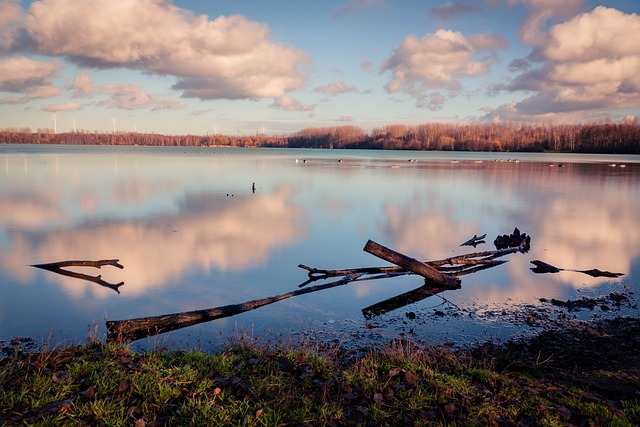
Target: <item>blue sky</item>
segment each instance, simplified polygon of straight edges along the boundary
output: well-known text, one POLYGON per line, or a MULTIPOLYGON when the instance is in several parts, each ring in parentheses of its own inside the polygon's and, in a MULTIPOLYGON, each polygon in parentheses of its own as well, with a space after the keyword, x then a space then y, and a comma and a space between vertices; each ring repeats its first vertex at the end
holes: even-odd
POLYGON ((549 123, 638 120, 640 109, 640 1, 541 0, 393 1, 389 0, 275 1, 130 0, 113 2, 98 0, 46 0, 34 1, 0 0, 0 128, 55 128, 59 132, 77 130, 157 132, 167 134, 222 134, 289 133, 308 127, 352 125, 368 130, 390 124, 455 123, 506 121, 549 123))

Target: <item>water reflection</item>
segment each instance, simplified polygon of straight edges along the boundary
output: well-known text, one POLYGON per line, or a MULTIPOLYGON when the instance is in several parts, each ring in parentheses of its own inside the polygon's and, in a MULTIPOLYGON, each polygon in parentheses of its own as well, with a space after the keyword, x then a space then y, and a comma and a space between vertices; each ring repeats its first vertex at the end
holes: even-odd
MULTIPOLYGON (((640 204, 640 158, 614 159, 627 167, 609 167, 610 159, 594 157, 576 164, 567 156, 522 155, 522 162, 493 161, 495 154, 467 153, 345 152, 302 150, 198 150, 102 147, 22 147, 0 147, 3 167, 0 191, 0 287, 5 298, 0 301, 0 337, 30 334, 60 325, 65 336, 81 336, 87 324, 98 318, 125 319, 232 304, 293 291, 306 277, 296 266, 301 263, 329 268, 358 267, 378 264, 361 247, 370 238, 413 257, 428 260, 444 258, 472 250, 459 245, 473 235, 487 234, 486 242, 472 251, 492 249, 493 239, 518 227, 532 237, 532 251, 527 254, 514 254, 506 264, 463 277, 462 290, 445 294, 451 304, 490 304, 537 303, 539 298, 569 298, 578 290, 596 289, 612 281, 635 286, 640 262, 640 228, 636 227, 640 204), (104 273, 103 279, 111 283, 125 282, 119 293, 67 277, 39 272, 28 265, 67 259, 103 259, 119 258, 126 270, 104 273), (597 269, 626 273, 622 279, 598 278, 567 271, 546 275, 532 274, 530 261, 537 259, 569 270, 597 269), (33 307, 38 316, 23 314, 33 307)), ((391 336, 399 331, 392 325, 407 321, 402 311, 374 305, 420 287, 415 277, 405 276, 386 281, 371 281, 285 301, 229 322, 220 322, 195 329, 209 335, 214 327, 228 334, 237 322, 246 322, 259 328, 286 331, 304 324, 364 328, 363 309, 373 307, 391 336)), ((410 310, 419 316, 442 302, 419 293, 410 310)), ((430 321, 431 330, 422 332, 430 338, 437 335, 430 321)))
MULTIPOLYGON (((11 233, 12 249, 3 254, 3 261, 10 272, 22 272, 21 266, 26 260, 77 259, 97 259, 117 255, 127 267, 126 274, 126 286, 121 290, 129 295, 144 294, 162 287, 175 286, 185 274, 198 270, 241 270, 265 264, 274 248, 300 240, 304 234, 304 220, 300 208, 291 204, 288 191, 281 190, 273 194, 250 197, 226 197, 207 195, 191 196, 182 201, 176 214, 136 220, 81 225, 73 228, 63 228, 50 231, 30 231, 16 230, 11 233)), ((64 290, 71 294, 86 292, 75 283, 60 282, 64 290)), ((24 281, 33 280, 33 273, 27 277, 21 277, 24 281)))

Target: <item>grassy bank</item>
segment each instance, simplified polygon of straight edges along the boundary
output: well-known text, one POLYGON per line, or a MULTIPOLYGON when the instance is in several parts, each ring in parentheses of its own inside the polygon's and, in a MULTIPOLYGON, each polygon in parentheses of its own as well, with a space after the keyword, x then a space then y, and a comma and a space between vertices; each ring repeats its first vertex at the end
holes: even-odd
POLYGON ((0 360, 0 425, 235 425, 453 425, 640 425, 640 385, 638 365, 640 320, 624 319, 586 328, 549 333, 533 340, 460 352, 434 348, 419 348, 408 342, 396 342, 383 349, 352 353, 331 349, 321 351, 284 346, 274 349, 239 341, 214 355, 193 351, 164 351, 136 353, 124 346, 96 343, 24 354, 0 360))

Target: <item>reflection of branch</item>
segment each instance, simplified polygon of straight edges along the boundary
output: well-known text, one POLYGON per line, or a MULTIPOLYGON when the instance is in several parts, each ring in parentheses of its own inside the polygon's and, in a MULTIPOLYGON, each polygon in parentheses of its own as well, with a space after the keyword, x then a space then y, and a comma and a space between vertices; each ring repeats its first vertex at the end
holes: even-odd
POLYGON ((537 267, 530 269, 536 273, 557 273, 561 271, 568 271, 584 273, 593 277, 607 277, 614 278, 619 277, 625 275, 622 273, 614 273, 607 271, 602 271, 597 269, 583 270, 576 270, 559 268, 539 260, 535 260, 530 262, 537 267))
POLYGON ((447 290, 451 290, 451 288, 428 286, 422 286, 418 288, 402 294, 395 296, 362 309, 362 313, 366 319, 370 319, 375 316, 378 316, 405 306, 422 300, 447 290))
POLYGON ((99 269, 105 265, 110 265, 122 269, 125 267, 120 264, 118 259, 114 259, 110 260, 86 261, 66 261, 43 264, 31 265, 34 267, 39 268, 62 275, 79 279, 90 281, 102 286, 112 289, 120 294, 119 287, 125 284, 123 283, 113 284, 103 280, 100 275, 94 276, 89 275, 66 270, 60 267, 80 266, 85 267, 94 267, 99 269))

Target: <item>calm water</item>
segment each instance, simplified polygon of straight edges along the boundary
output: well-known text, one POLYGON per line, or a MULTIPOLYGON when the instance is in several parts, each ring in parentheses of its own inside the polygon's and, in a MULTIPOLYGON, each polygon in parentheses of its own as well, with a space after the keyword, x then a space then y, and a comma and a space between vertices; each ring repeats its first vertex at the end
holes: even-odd
MULTIPOLYGON (((295 290, 308 277, 298 264, 330 269, 387 265, 361 249, 369 238, 418 259, 437 259, 480 250, 493 250, 492 239, 517 227, 533 237, 530 253, 509 255, 507 264, 462 277, 462 289, 431 297, 369 319, 364 318, 362 309, 420 286, 423 281, 416 275, 362 282, 285 300, 235 317, 221 319, 140 341, 138 345, 196 345, 214 347, 241 333, 256 337, 305 336, 360 345, 404 336, 429 343, 502 340, 532 328, 517 319, 528 305, 541 306, 539 299, 595 297, 619 290, 639 291, 640 263, 640 156, 589 156, 525 154, 343 151, 191 148, 22 146, 0 146, 0 341, 19 336, 82 342, 95 327, 100 338, 105 334, 104 321, 151 316, 239 303, 295 290), (126 268, 74 269, 112 283, 124 282, 120 292, 89 282, 33 268, 30 264, 79 259, 107 259, 117 258, 126 268), (534 274, 529 267, 535 258, 565 269, 598 269, 626 274, 618 279, 593 278, 582 273, 534 274), (476 248, 458 246, 473 236, 487 233, 487 243, 476 248)), ((613 312, 594 309, 574 315, 588 317, 608 316, 613 312)))

